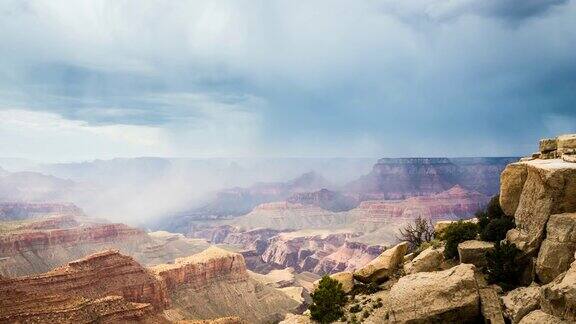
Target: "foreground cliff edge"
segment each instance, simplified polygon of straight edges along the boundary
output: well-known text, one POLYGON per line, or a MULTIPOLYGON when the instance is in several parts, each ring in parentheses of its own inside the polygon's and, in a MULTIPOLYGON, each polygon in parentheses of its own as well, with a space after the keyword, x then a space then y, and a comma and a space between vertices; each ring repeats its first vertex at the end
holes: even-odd
MULTIPOLYGON (((505 217, 513 218, 513 228, 503 234, 503 241, 483 242, 478 237, 458 243, 457 260, 446 259, 445 241, 430 245, 416 256, 406 253, 405 242, 383 252, 379 257, 353 273, 332 275, 333 279, 341 283, 349 297, 342 308, 342 315, 338 323, 507 323, 576 323, 576 133, 540 141, 539 152, 507 166, 501 176, 499 203, 505 217), (507 283, 488 284, 487 280, 493 281, 494 260, 495 250, 502 251, 502 245, 513 252, 514 258, 497 260, 499 262, 514 265, 517 276, 507 283), (357 289, 370 283, 378 287, 363 292, 357 289)), ((304 315, 287 314, 283 324, 314 323, 309 313, 304 315)), ((435 235, 440 238, 451 222, 438 222, 435 235)), ((474 226, 458 225, 462 228, 473 228, 474 226)))

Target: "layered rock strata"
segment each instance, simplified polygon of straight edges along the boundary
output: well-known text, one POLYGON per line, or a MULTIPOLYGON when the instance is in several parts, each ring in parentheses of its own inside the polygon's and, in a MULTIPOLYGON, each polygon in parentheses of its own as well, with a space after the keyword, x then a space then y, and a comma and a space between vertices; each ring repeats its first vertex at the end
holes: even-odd
POLYGON ((207 286, 211 283, 225 281, 235 282, 248 279, 248 275, 244 259, 241 254, 229 252, 225 250, 215 247, 210 247, 200 253, 184 258, 177 258, 173 264, 163 264, 152 267, 151 270, 164 280, 169 290, 175 290, 180 286, 185 284, 195 289, 199 289, 207 286))
POLYGON ((63 316, 67 318, 66 322, 95 317, 96 320, 111 320, 129 318, 145 318, 168 307, 170 303, 166 287, 162 281, 131 258, 110 250, 94 254, 61 267, 40 275, 0 279, 0 293, 3 297, 0 317, 8 321, 30 321, 49 322, 53 319, 57 320, 63 316))

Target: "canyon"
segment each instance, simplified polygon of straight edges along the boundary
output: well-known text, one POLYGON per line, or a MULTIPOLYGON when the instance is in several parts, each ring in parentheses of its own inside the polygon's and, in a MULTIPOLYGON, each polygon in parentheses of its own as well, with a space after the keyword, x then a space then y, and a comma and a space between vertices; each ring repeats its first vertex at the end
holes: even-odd
POLYGON ((469 218, 486 204, 493 189, 494 176, 505 159, 381 159, 371 172, 357 180, 339 185, 332 184, 318 173, 309 172, 286 182, 262 182, 246 187, 235 187, 218 191, 213 199, 199 207, 168 216, 154 226, 154 232, 89 216, 75 204, 36 202, 0 202, 0 285, 17 302, 3 311, 0 318, 6 321, 91 321, 110 322, 131 320, 154 323, 200 320, 220 318, 224 321, 257 323, 278 322, 287 313, 301 312, 310 301, 309 294, 321 275, 356 271, 368 264, 396 242, 399 228, 419 217, 434 221, 469 218), (37 291, 39 286, 46 286, 51 294, 42 297, 37 291), (98 276, 104 281, 92 283, 98 276), (94 287, 89 291, 82 291, 87 286, 94 287), (136 279, 142 285, 132 285, 136 279))

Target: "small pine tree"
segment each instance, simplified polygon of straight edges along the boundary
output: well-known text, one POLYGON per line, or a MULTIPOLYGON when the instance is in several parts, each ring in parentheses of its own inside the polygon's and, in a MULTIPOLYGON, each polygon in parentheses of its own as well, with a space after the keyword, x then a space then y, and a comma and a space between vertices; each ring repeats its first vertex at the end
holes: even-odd
POLYGON ((451 259, 457 256, 458 252, 457 248, 459 243, 469 240, 475 239, 477 234, 477 225, 473 223, 467 222, 459 221, 449 225, 444 231, 442 237, 446 242, 444 254, 447 259, 451 259))
POLYGON ((496 242, 492 251, 487 251, 486 255, 487 263, 486 271, 488 282, 500 284, 503 288, 508 289, 515 286, 517 284, 521 269, 517 259, 521 251, 512 243, 507 241, 503 243, 496 242))
POLYGON ((312 319, 313 319, 321 323, 330 323, 336 321, 344 315, 342 308, 346 301, 346 297, 342 288, 342 284, 336 280, 331 278, 327 275, 324 275, 320 281, 318 287, 311 295, 312 299, 312 303, 309 307, 312 319))

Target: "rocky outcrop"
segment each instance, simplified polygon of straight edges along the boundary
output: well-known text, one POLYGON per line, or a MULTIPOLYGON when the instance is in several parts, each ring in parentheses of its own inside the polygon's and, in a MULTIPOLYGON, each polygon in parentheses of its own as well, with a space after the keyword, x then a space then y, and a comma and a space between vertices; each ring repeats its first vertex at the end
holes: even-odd
POLYGON ((226 316, 237 316, 249 323, 265 323, 279 321, 286 312, 295 311, 301 304, 280 290, 257 281, 250 277, 246 269, 244 258, 241 254, 231 252, 215 247, 211 247, 202 252, 188 257, 176 259, 175 263, 153 266, 151 270, 166 286, 172 300, 173 308, 186 318, 212 318, 226 316))
POLYGON ((475 240, 470 240, 458 244, 458 249, 459 259, 461 263, 468 263, 473 264, 478 267, 482 267, 486 265, 486 252, 494 249, 494 243, 490 242, 481 241, 475 240))
POLYGON ((572 264, 569 270, 555 278, 552 282, 541 287, 540 292, 540 305, 543 311, 547 313, 572 322, 576 321, 576 261, 572 263, 572 264))
POLYGON ((518 323, 529 313, 539 308, 539 295, 540 287, 533 285, 528 287, 519 287, 509 292, 501 298, 504 309, 505 316, 513 323, 518 323))
POLYGON ((88 256, 82 259, 71 262, 64 266, 40 275, 3 279, 0 283, 0 290, 5 297, 12 293, 23 292, 37 294, 42 294, 47 292, 64 296, 80 296, 92 299, 112 295, 122 296, 129 302, 148 303, 157 309, 164 309, 169 303, 165 285, 150 272, 144 268, 129 256, 122 255, 118 251, 108 250, 88 256))
POLYGON ((220 282, 224 280, 233 282, 237 281, 246 280, 248 276, 243 256, 237 253, 233 253, 216 247, 210 247, 203 252, 184 258, 177 258, 173 264, 163 264, 152 267, 151 270, 163 279, 169 290, 174 290, 183 285, 188 285, 195 289, 199 289, 205 287, 214 282, 220 282))
POLYGON ((435 271, 439 268, 441 264, 444 259, 443 252, 443 248, 436 249, 432 247, 430 247, 421 252, 421 253, 412 260, 404 264, 404 270, 406 274, 412 274, 420 272, 426 272, 435 271))
POLYGON ((546 227, 546 238, 541 245, 536 264, 536 272, 541 282, 546 283, 550 282, 563 272, 567 271, 574 259, 574 254, 576 251, 576 213, 566 213, 568 214, 551 215, 546 227))
POLYGON ((479 317, 480 309, 478 289, 474 277, 475 266, 467 264, 462 264, 447 270, 436 272, 423 272, 402 277, 391 289, 389 295, 389 320, 394 323, 459 323, 472 322, 479 317))
MULTIPOLYGON (((351 272, 343 271, 345 272, 341 272, 330 275, 330 279, 331 278, 338 281, 338 282, 342 284, 342 288, 345 293, 347 293, 351 292, 354 287, 355 283, 354 282, 354 276, 352 272, 351 272)), ((320 281, 321 280, 318 280, 314 282, 314 290, 316 290, 320 281)))
POLYGON ((0 234, 0 255, 8 255, 22 252, 49 248, 56 245, 69 245, 71 246, 88 243, 99 243, 123 239, 135 236, 142 236, 146 233, 139 229, 130 227, 124 224, 117 223, 115 224, 97 224, 84 227, 63 228, 44 230, 34 230, 3 234, 0 234))
POLYGON ((150 323, 170 323, 162 315, 155 311, 151 304, 127 302, 122 296, 109 296, 93 299, 88 299, 81 297, 66 297, 59 295, 22 294, 20 299, 0 300, 0 321, 10 323, 44 323, 48 324, 57 323, 123 323, 127 322, 150 323))
POLYGON ((408 242, 403 242, 385 251, 373 260, 356 271, 354 273, 354 277, 358 280, 365 283, 382 281, 388 279, 398 268, 402 264, 403 258, 408 249, 408 242))
POLYGON ((498 291, 495 287, 487 286, 479 289, 480 302, 481 308, 481 314, 484 319, 485 323, 496 324, 506 324, 503 316, 502 309, 499 296, 498 295, 498 291))
POLYGON ((546 225, 550 215, 576 211, 576 164, 562 161, 557 159, 549 160, 536 159, 536 160, 514 163, 508 166, 502 174, 501 181, 500 205, 507 215, 514 217, 517 228, 509 231, 506 238, 527 254, 533 254, 537 252, 544 237, 546 225))
POLYGON ((531 312, 527 316, 523 317, 519 324, 544 324, 542 323, 551 324, 568 324, 569 322, 548 314, 540 310, 536 310, 531 312))
POLYGON ((120 254, 116 251, 104 251, 73 262, 49 272, 39 275, 14 278, 5 278, 0 280, 0 294, 4 297, 0 303, 8 303, 0 308, 0 318, 9 321, 32 321, 49 322, 63 317, 80 320, 90 318, 109 320, 128 318, 145 318, 167 307, 170 303, 165 285, 153 274, 141 266, 130 257, 120 254))

